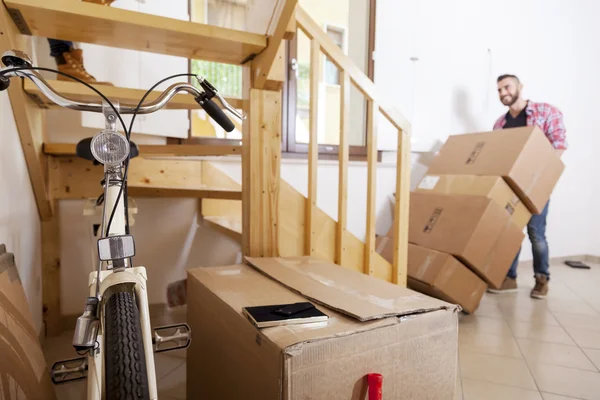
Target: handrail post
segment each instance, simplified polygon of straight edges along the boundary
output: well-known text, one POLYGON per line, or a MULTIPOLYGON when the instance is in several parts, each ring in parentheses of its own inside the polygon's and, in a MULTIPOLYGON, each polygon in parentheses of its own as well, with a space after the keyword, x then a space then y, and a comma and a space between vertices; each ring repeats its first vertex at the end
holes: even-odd
POLYGON ((320 56, 320 43, 315 39, 311 39, 311 46, 310 73, 310 133, 308 157, 308 194, 305 219, 305 255, 316 255, 316 249, 315 215, 317 206, 317 184, 318 176, 317 172, 318 166, 318 125, 319 100, 320 56))
POLYGON ((379 106, 375 100, 368 99, 367 134, 367 157, 368 161, 367 170, 367 213, 365 250, 364 273, 370 275, 374 275, 374 264, 373 259, 375 252, 375 234, 376 212, 376 185, 377 163, 377 122, 379 114, 379 106))
POLYGON ((344 238, 347 227, 347 192, 349 151, 348 134, 350 115, 350 90, 351 86, 349 74, 344 70, 340 68, 340 80, 341 84, 340 99, 340 134, 338 158, 339 162, 338 210, 338 221, 336 227, 336 244, 335 263, 339 265, 344 265, 344 255, 345 251, 344 242, 344 238))
POLYGON ((393 229, 394 251, 392 269, 392 282, 401 286, 407 287, 407 263, 408 241, 409 215, 410 185, 410 170, 411 166, 410 151, 410 136, 405 132, 399 129, 398 134, 397 165, 396 178, 396 188, 393 229))

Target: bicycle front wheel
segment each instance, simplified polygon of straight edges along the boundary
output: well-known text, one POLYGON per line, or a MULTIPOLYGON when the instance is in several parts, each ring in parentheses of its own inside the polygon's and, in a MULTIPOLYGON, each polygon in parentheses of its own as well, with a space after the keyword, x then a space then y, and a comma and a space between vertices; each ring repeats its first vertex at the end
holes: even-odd
POLYGON ((125 400, 149 400, 148 379, 143 341, 138 308, 134 300, 133 294, 128 292, 116 292, 110 296, 105 305, 105 377, 106 399, 125 400))

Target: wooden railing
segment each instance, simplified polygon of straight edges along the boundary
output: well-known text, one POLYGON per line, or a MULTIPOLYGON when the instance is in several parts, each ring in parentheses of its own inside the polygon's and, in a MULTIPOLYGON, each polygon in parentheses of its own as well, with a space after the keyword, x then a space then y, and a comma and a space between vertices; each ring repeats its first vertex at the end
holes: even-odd
POLYGON ((317 205, 318 121, 318 88, 320 76, 320 56, 322 52, 336 65, 340 72, 341 89, 339 159, 338 220, 336 235, 335 262, 344 266, 345 245, 344 238, 347 227, 347 196, 349 145, 348 138, 351 83, 366 97, 368 107, 367 130, 368 167, 366 235, 364 269, 365 274, 373 274, 375 247, 377 145, 377 133, 379 112, 398 130, 397 172, 393 232, 395 247, 392 274, 392 282, 406 286, 406 262, 407 258, 410 169, 410 125, 397 109, 377 92, 375 85, 302 8, 297 5, 296 10, 297 27, 311 40, 310 83, 310 115, 308 169, 308 196, 305 225, 306 245, 306 255, 315 255, 315 241, 317 236, 314 217, 317 205))

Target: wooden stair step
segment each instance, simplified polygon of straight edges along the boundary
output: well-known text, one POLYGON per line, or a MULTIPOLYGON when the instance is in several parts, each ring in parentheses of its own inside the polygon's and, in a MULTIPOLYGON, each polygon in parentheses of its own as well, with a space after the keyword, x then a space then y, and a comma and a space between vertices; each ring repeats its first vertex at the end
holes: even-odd
MULTIPOLYGON (((75 100, 91 102, 100 102, 101 100, 99 96, 88 88, 77 82, 50 80, 46 81, 58 94, 75 100)), ((147 91, 144 89, 136 89, 110 86, 106 85, 92 85, 107 97, 112 100, 118 100, 121 105, 129 105, 136 106, 147 91)), ((176 94, 165 107, 165 109, 197 109, 201 108, 191 94, 176 94)), ((24 89, 42 108, 54 107, 58 107, 44 96, 39 88, 30 79, 24 79, 24 89)), ((235 98, 226 98, 226 101, 230 103, 235 109, 242 109, 242 100, 235 98)), ((163 91, 155 90, 147 96, 145 103, 155 100, 163 91)))
POLYGON ((236 200, 241 200, 242 196, 241 191, 230 190, 218 188, 212 188, 208 187, 188 189, 184 188, 154 187, 133 186, 128 186, 128 194, 135 197, 152 197, 175 198, 198 198, 213 199, 236 200))
MULTIPOLYGON (((133 197, 203 198, 208 199, 234 200, 238 201, 242 199, 241 188, 232 188, 218 182, 202 181, 204 161, 198 160, 190 160, 185 158, 163 159, 147 159, 139 156, 131 161, 128 179, 129 194, 133 197)), ((51 196, 56 199, 85 199, 98 196, 102 191, 100 183, 104 176, 102 166, 92 164, 92 162, 75 157, 49 157, 49 191, 51 196)))
POLYGON ((219 231, 229 236, 235 240, 241 243, 242 235, 242 223, 241 218, 231 217, 210 216, 206 216, 202 218, 209 225, 219 231))
POLYGON ((267 45, 266 36, 258 34, 142 13, 71 0, 5 0, 4 2, 10 14, 21 33, 30 35, 130 49, 233 64, 241 64, 262 51, 267 45))
MULTIPOLYGON (((206 156, 237 155, 241 154, 241 146, 225 145, 196 145, 172 144, 170 145, 137 145, 141 156, 206 156)), ((59 156, 75 156, 76 144, 68 143, 43 143, 43 151, 46 155, 59 156)))

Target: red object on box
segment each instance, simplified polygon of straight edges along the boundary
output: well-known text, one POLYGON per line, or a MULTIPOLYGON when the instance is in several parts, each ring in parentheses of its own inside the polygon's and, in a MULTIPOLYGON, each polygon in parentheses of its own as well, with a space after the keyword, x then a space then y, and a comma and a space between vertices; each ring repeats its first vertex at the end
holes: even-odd
POLYGON ((383 375, 376 373, 371 373, 367 375, 368 379, 368 400, 382 400, 382 389, 383 375))

